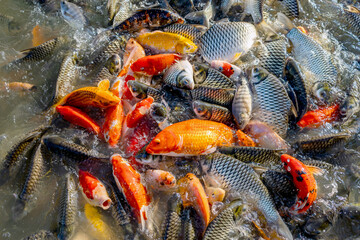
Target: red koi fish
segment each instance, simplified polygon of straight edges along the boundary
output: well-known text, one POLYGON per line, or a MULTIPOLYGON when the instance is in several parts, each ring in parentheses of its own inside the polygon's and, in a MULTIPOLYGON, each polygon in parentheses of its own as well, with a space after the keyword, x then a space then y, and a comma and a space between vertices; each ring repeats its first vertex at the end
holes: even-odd
POLYGON ((113 147, 117 144, 121 136, 122 128, 124 118, 123 105, 121 100, 119 104, 113 107, 106 109, 105 117, 105 121, 102 130, 103 135, 105 140, 113 147))
POLYGON ((98 206, 106 210, 111 206, 112 202, 108 195, 108 194, 104 185, 98 179, 88 172, 80 170, 79 171, 79 180, 82 191, 82 193, 85 198, 89 203, 90 204, 94 206, 98 206))
POLYGON ((140 150, 143 147, 151 140, 150 131, 151 130, 149 125, 144 123, 135 128, 133 134, 129 135, 129 136, 125 142, 126 146, 125 147, 125 154, 128 156, 135 156, 140 150))
POLYGON ((339 105, 335 105, 333 106, 312 111, 309 111, 306 113, 304 115, 298 122, 297 125, 302 128, 307 127, 315 128, 320 126, 324 124, 325 123, 330 123, 334 121, 338 120, 340 114, 339 109, 339 105))
POLYGON ((157 75, 162 73, 174 63, 182 58, 180 55, 176 54, 157 54, 159 55, 155 55, 143 57, 134 62, 130 67, 133 72, 141 74, 150 76, 157 75))
POLYGON ((124 132, 125 132, 130 128, 135 128, 143 118, 148 112, 154 100, 152 97, 148 97, 148 98, 142 100, 135 105, 134 110, 128 113, 124 121, 124 132))
POLYGON ((62 106, 60 105, 56 107, 56 111, 60 113, 65 120, 73 124, 84 128, 91 132, 95 133, 98 135, 101 133, 99 125, 84 112, 79 109, 76 108, 71 106, 62 106))
POLYGON ((284 169, 292 175, 294 184, 298 191, 296 201, 294 205, 290 208, 290 212, 297 214, 306 212, 314 202, 317 196, 317 185, 315 179, 313 175, 307 166, 295 158, 286 154, 281 155, 281 160, 284 164, 284 169))
POLYGON ((128 203, 133 209, 138 221, 141 225, 143 230, 145 229, 145 223, 147 219, 147 207, 150 203, 150 198, 145 187, 140 180, 140 174, 124 159, 120 155, 114 154, 110 160, 112 165, 113 171, 113 175, 115 179, 118 188, 123 191, 128 203))
POLYGON ((225 61, 217 60, 213 60, 211 63, 211 67, 216 69, 226 76, 230 78, 235 78, 239 77, 242 72, 240 68, 235 65, 229 63, 225 61))

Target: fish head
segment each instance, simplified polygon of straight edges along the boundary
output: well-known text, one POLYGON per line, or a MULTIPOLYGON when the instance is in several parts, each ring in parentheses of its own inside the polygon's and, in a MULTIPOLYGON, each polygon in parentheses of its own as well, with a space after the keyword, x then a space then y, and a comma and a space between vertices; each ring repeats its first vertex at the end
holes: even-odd
POLYGON ((259 83, 268 77, 268 73, 265 69, 257 67, 254 68, 247 71, 247 72, 251 79, 254 84, 258 84, 259 83))
POLYGON ((171 131, 165 129, 155 136, 155 137, 149 144, 146 148, 146 152, 150 154, 158 154, 160 155, 169 153, 174 152, 181 149, 182 145, 182 141, 180 137, 171 131))
POLYGON ((147 92, 148 86, 137 81, 133 80, 129 80, 127 83, 127 85, 130 91, 135 98, 140 99, 145 99, 147 96, 147 92))
POLYGON ((211 109, 211 105, 205 102, 199 101, 200 100, 196 100, 192 102, 192 106, 193 110, 199 119, 208 120, 211 118, 212 113, 211 109))
POLYGON ((22 29, 20 24, 18 22, 12 21, 8 23, 8 30, 11 34, 15 34, 19 33, 22 29))
POLYGON ((159 123, 164 121, 167 117, 168 116, 168 112, 164 104, 155 102, 155 103, 152 104, 150 110, 150 115, 155 121, 159 123))
POLYGON ((353 96, 348 96, 344 102, 340 107, 340 115, 341 115, 343 119, 347 120, 348 119, 360 110, 359 101, 359 99, 353 96))
POLYGON ((121 60, 118 54, 113 54, 108 60, 106 64, 106 66, 111 74, 113 75, 119 73, 121 69, 121 60))
POLYGON ((323 82, 317 82, 313 84, 312 90, 313 94, 320 102, 325 104, 328 103, 331 97, 331 87, 329 83, 323 82))
POLYGON ((189 40, 190 41, 181 41, 177 44, 175 48, 176 52, 183 54, 190 53, 194 53, 197 49, 198 47, 193 43, 189 40))
POLYGON ((120 98, 115 95, 111 92, 107 90, 99 90, 96 95, 94 101, 94 105, 101 108, 105 108, 113 106, 119 103, 120 102, 120 98))
POLYGON ((194 80, 196 84, 201 84, 206 78, 207 74, 208 66, 207 66, 203 64, 195 63, 194 66, 194 70, 193 68, 194 74, 194 80))
POLYGON ((189 73, 184 70, 180 72, 177 77, 176 82, 178 88, 186 89, 190 90, 194 89, 195 84, 191 75, 189 73))

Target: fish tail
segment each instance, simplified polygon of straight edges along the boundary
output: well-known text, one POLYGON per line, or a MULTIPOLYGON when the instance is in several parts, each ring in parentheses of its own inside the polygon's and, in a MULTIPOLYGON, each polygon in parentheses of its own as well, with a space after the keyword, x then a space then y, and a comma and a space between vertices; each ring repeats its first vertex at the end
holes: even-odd
POLYGON ((283 32, 285 34, 287 34, 291 29, 295 28, 295 26, 289 18, 284 14, 280 12, 278 12, 277 15, 277 22, 278 22, 282 25, 279 30, 283 32))
POLYGON ((25 210, 26 204, 26 202, 24 200, 20 199, 16 199, 15 203, 12 209, 13 214, 13 218, 16 220, 20 220, 21 219, 27 214, 25 210))

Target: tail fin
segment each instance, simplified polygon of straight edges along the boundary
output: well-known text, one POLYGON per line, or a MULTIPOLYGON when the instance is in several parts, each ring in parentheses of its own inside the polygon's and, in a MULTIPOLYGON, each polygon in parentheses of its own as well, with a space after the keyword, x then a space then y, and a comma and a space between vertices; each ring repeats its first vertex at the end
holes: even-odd
POLYGON ((278 12, 277 15, 277 22, 281 25, 279 30, 286 34, 292 29, 296 27, 288 17, 284 14, 280 12, 278 12))

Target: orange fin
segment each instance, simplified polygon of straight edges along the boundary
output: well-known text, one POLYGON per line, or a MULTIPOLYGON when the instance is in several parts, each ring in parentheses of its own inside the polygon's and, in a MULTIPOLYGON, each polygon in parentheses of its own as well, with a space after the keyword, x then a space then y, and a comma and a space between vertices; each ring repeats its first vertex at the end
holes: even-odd
POLYGON ((105 79, 101 81, 98 83, 98 88, 104 90, 108 90, 110 86, 110 81, 107 79, 105 79))
POLYGON ((306 165, 306 166, 309 170, 311 174, 312 173, 314 175, 320 176, 321 175, 324 173, 324 170, 318 167, 306 165))

